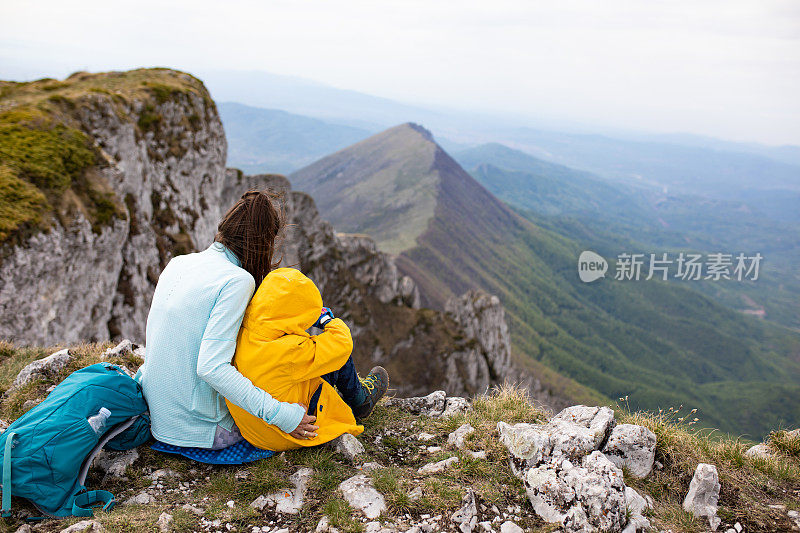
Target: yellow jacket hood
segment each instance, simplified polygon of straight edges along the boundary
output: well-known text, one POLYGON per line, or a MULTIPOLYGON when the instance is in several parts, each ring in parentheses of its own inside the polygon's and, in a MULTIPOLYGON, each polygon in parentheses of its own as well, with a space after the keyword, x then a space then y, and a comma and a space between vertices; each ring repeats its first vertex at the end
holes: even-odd
POLYGON ((319 290, 312 281, 298 270, 290 268, 280 268, 270 272, 262 282, 252 299, 243 320, 243 325, 267 339, 275 339, 286 334, 308 336, 306 330, 314 324, 320 315, 323 304, 319 290))

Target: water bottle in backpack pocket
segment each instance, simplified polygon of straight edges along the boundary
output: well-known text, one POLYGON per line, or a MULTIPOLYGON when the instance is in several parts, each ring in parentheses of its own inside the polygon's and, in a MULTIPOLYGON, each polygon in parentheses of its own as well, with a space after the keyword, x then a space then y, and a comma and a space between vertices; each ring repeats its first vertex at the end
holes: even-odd
POLYGON ((94 431, 98 436, 102 435, 104 433, 104 429, 108 420, 112 413, 105 407, 101 407, 98 413, 88 418, 88 422, 94 431))

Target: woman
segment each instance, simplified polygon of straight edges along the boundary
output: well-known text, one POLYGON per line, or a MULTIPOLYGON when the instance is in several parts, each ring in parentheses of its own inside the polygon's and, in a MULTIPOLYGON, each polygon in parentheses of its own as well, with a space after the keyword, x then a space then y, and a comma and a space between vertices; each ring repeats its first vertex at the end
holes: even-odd
POLYGON ((277 401, 263 390, 255 386, 231 365, 243 314, 256 288, 273 267, 275 240, 284 223, 273 202, 275 196, 263 191, 249 191, 229 210, 220 223, 214 243, 204 251, 173 258, 161 274, 153 298, 146 326, 146 360, 140 371, 140 380, 150 409, 152 433, 157 440, 177 446, 221 449, 239 442, 242 438, 226 406, 226 398, 252 415, 276 426, 296 439, 310 439, 317 435, 316 417, 308 415, 304 406, 277 401))

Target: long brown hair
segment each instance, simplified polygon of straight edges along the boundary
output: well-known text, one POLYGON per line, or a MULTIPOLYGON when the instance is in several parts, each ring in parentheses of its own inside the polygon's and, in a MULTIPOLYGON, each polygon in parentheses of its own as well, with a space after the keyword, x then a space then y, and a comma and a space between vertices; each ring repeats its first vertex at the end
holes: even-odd
POLYGON ((280 263, 280 259, 272 263, 277 241, 285 223, 281 195, 268 190, 249 190, 226 213, 219 224, 215 240, 228 248, 241 261, 241 266, 253 276, 258 287, 265 276, 280 263))

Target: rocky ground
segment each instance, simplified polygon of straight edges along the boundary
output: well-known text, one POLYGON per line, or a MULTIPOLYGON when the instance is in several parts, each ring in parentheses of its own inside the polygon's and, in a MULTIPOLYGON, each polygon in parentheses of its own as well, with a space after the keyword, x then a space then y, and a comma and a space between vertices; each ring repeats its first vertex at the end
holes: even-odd
MULTIPOLYGON (((36 511, 23 501, 14 501, 14 516, 0 521, 0 529, 7 531, 229 531, 252 532, 303 531, 427 532, 440 531, 627 531, 788 531, 800 529, 800 432, 777 431, 760 446, 700 432, 691 412, 631 413, 623 408, 572 406, 553 416, 530 402, 519 390, 505 388, 487 392, 469 400, 438 392, 422 398, 389 399, 377 407, 360 438, 345 437, 333 445, 290 452, 243 466, 213 467, 154 452, 145 446, 126 452, 104 453, 96 459, 86 486, 114 491, 120 504, 110 513, 99 512, 93 520, 52 520, 24 523, 36 511)), ((144 352, 128 342, 121 345, 81 345, 62 350, 19 349, 0 344, 0 386, 6 390, 0 408, 0 418, 9 422, 39 402, 70 371, 106 359, 135 371, 144 352)))

